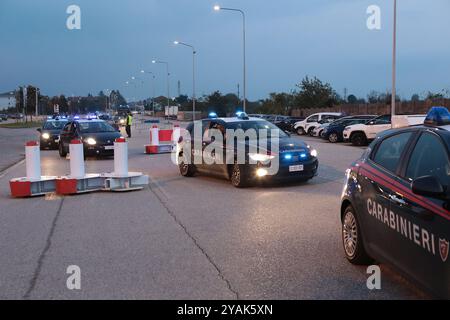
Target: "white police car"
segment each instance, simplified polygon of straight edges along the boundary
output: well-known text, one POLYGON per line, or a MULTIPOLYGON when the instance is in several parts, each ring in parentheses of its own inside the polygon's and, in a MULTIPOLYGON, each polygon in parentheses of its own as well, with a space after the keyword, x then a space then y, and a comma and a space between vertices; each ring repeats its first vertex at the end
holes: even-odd
POLYGON ((449 256, 450 222, 450 112, 442 107, 435 107, 430 110, 424 125, 412 126, 400 129, 387 130, 379 135, 372 143, 360 159, 347 170, 347 178, 343 193, 340 213, 342 224, 342 237, 345 255, 350 262, 356 264, 368 264, 377 261, 389 264, 420 285, 439 297, 450 297, 450 260, 449 256))

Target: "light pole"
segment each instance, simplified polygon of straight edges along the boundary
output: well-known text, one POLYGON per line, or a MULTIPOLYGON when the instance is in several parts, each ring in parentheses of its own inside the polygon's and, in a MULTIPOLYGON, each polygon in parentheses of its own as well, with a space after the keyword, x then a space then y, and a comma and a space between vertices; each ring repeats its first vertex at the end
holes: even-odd
POLYGON ((156 78, 153 72, 149 71, 141 70, 140 72, 143 74, 150 74, 152 77, 152 108, 153 116, 155 116, 154 102, 155 92, 155 78, 156 78))
POLYGON ((393 33, 393 52, 392 73, 392 91, 391 96, 392 94, 391 101, 391 117, 395 115, 396 109, 396 44, 397 22, 397 0, 394 0, 394 12, 393 33))
POLYGON ((194 46, 191 45, 183 42, 178 41, 174 41, 174 44, 177 45, 182 45, 188 47, 192 49, 193 58, 192 67, 192 83, 193 87, 192 100, 193 120, 194 121, 195 121, 196 101, 196 96, 195 77, 195 70, 196 60, 195 58, 197 53, 194 46))
POLYGON ((242 15, 243 21, 243 111, 246 112, 246 92, 247 94, 246 88, 247 90, 246 83, 246 23, 245 14, 243 10, 239 9, 220 7, 219 5, 215 5, 214 8, 215 11, 219 11, 222 10, 238 12, 242 15))
POLYGON ((165 64, 167 73, 167 100, 168 108, 170 108, 170 86, 169 75, 170 77, 169 68, 169 63, 164 61, 154 60, 152 60, 153 65, 154 64, 158 63, 159 64, 165 64))

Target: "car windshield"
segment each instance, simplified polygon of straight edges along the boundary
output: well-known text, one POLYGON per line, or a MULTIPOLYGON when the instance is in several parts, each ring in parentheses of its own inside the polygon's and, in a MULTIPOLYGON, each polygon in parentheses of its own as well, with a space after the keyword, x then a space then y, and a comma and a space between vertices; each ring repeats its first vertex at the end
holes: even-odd
POLYGON ((115 132, 116 130, 110 125, 105 122, 95 121, 93 122, 80 122, 79 124, 80 132, 83 133, 90 133, 109 132, 115 132))
POLYGON ((236 130, 241 129, 245 131, 251 129, 255 130, 257 135, 259 135, 261 129, 262 130, 268 130, 267 136, 273 136, 271 131, 269 130, 276 130, 279 132, 278 136, 281 137, 286 137, 288 136, 285 132, 275 125, 267 121, 241 121, 239 122, 234 122, 230 123, 227 125, 227 129, 231 129, 236 130))
POLYGON ((67 122, 68 121, 48 121, 44 123, 43 128, 45 130, 62 130, 62 129, 67 122))

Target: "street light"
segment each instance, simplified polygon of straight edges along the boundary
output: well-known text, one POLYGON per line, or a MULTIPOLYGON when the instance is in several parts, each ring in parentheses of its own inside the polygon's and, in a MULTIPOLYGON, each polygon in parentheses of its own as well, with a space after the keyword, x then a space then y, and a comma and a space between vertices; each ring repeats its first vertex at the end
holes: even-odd
POLYGON ((396 44, 397 22, 397 0, 394 0, 394 11, 393 32, 393 51, 392 58, 393 56, 392 69, 392 85, 391 110, 391 116, 392 118, 395 114, 396 110, 396 44))
POLYGON ((154 64, 158 63, 159 64, 164 64, 166 65, 167 77, 167 98, 168 108, 170 108, 170 88, 169 75, 170 77, 169 68, 169 63, 164 61, 154 60, 152 60, 153 65, 154 64))
POLYGON ((192 49, 193 58, 192 69, 192 81, 193 89, 192 98, 193 104, 192 102, 193 117, 193 121, 195 121, 196 100, 196 96, 195 77, 195 58, 197 51, 196 53, 195 47, 189 44, 182 42, 178 41, 174 41, 174 44, 177 45, 182 45, 188 47, 192 49))
POLYGON ((245 14, 243 10, 239 9, 222 7, 218 5, 216 5, 213 7, 215 11, 219 11, 221 10, 238 12, 242 15, 243 21, 243 110, 245 113, 246 109, 246 29, 245 24, 246 26, 245 18, 245 14))
POLYGON ((149 71, 141 70, 140 72, 143 74, 150 74, 152 77, 152 104, 153 116, 155 116, 154 102, 155 92, 155 78, 156 78, 153 72, 149 71))

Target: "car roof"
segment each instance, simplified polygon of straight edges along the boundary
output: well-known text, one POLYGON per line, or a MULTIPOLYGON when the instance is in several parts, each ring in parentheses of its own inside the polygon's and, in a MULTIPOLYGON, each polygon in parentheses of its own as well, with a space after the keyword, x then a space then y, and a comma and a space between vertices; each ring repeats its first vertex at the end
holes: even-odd
POLYGON ((243 119, 238 117, 219 117, 221 118, 216 118, 204 119, 202 120, 207 121, 220 120, 226 123, 240 122, 245 121, 260 121, 262 122, 267 120, 261 118, 255 117, 248 117, 247 119, 243 119))

